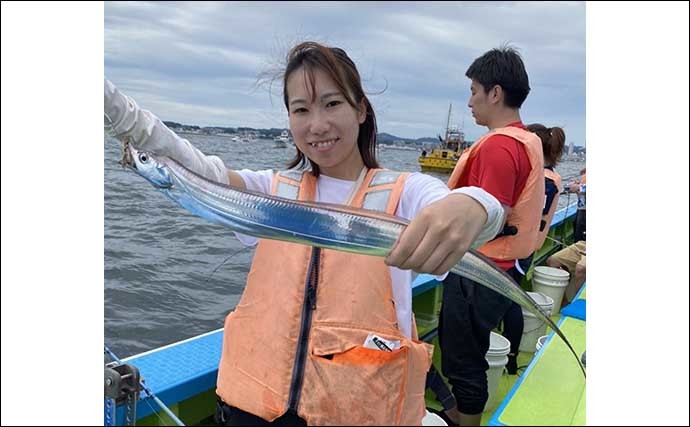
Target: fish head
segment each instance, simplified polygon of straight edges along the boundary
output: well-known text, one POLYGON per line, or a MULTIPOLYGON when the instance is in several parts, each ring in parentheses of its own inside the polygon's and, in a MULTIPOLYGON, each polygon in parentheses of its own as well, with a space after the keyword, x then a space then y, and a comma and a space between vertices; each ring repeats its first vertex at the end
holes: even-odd
POLYGON ((164 158, 149 152, 137 150, 130 145, 125 148, 125 153, 123 159, 123 165, 130 168, 151 183, 155 187, 159 189, 166 189, 171 188, 173 184, 171 175, 169 169, 165 163, 164 158))

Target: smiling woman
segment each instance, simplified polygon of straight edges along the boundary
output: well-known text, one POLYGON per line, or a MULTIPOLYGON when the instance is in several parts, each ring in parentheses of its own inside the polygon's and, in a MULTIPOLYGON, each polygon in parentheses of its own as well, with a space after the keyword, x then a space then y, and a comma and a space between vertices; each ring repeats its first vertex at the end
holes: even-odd
POLYGON ((365 94, 355 65, 343 50, 308 42, 291 49, 284 74, 284 97, 297 152, 287 171, 229 171, 218 157, 208 156, 168 129, 161 121, 105 81, 105 114, 118 138, 128 138, 133 148, 172 158, 187 168, 210 180, 253 191, 308 202, 316 201, 378 211, 411 220, 385 260, 379 258, 274 240, 263 240, 236 233, 241 242, 257 247, 243 295, 237 307, 226 317, 224 341, 217 382, 218 416, 223 422, 259 425, 286 422, 293 424, 419 424, 425 413, 424 389, 426 374, 431 362, 429 345, 416 340, 411 311, 411 269, 443 275, 460 260, 471 245, 480 245, 493 237, 501 226, 503 212, 497 200, 482 190, 470 187, 450 191, 441 180, 417 173, 410 174, 379 169, 375 156, 376 116, 365 94), (384 342, 390 351, 369 347, 369 342, 384 342), (382 389, 398 391, 391 393, 378 393, 382 389), (371 394, 381 397, 372 402, 371 394))
MULTIPOLYGON (((356 108, 350 105, 345 95, 338 90, 331 78, 322 70, 309 70, 304 66, 291 74, 285 90, 290 94, 289 110, 290 124, 296 146, 300 153, 304 153, 313 165, 312 169, 334 178, 355 181, 364 165, 358 144, 359 126, 363 124, 366 118, 366 108, 362 101, 356 108)), ((370 135, 363 135, 363 151, 375 145, 375 139, 370 135)), ((368 167, 379 167, 373 158, 368 167)))

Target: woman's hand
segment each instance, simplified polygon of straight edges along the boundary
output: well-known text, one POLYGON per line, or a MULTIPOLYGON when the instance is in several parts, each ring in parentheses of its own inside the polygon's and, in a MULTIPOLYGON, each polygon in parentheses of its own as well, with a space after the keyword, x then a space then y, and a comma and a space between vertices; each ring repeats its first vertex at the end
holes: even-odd
POLYGON ((451 194, 425 207, 411 222, 398 239, 393 249, 385 260, 386 264, 403 269, 411 269, 421 273, 430 273, 436 275, 444 274, 461 259, 479 234, 487 220, 487 214, 483 206, 471 197, 463 194, 451 194))

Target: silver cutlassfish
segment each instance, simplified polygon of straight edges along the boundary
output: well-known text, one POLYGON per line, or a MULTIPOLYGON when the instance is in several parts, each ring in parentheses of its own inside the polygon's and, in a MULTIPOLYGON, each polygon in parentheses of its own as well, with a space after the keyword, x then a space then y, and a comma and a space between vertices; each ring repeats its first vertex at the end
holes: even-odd
MULTIPOLYGON (((130 145, 126 145, 123 163, 133 169, 171 199, 189 211, 212 222, 224 225, 237 232, 261 238, 277 240, 348 252, 384 257, 389 253, 408 222, 398 217, 372 211, 337 205, 297 201, 244 190, 210 181, 186 168, 172 158, 136 150, 130 145)), ((517 303, 534 314, 560 336, 575 357, 585 377, 585 369, 578 356, 565 336, 549 317, 515 281, 485 256, 473 250, 469 250, 451 271, 489 288, 517 303)))

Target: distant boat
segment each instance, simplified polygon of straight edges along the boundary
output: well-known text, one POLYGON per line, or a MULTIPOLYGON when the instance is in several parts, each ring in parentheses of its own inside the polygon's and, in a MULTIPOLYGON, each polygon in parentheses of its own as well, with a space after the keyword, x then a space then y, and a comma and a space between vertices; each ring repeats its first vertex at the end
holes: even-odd
POLYGON ((292 144, 291 138, 287 130, 283 130, 282 133, 274 138, 274 147, 277 148, 286 148, 288 144, 292 144))
POLYGON ((452 107, 452 102, 449 108, 445 135, 445 139, 439 136, 440 144, 438 148, 432 148, 430 152, 425 148, 418 159, 419 166, 423 172, 432 172, 451 173, 455 167, 458 160, 463 151, 469 147, 469 143, 465 141, 463 131, 456 126, 450 126, 450 122, 452 107))
POLYGON ((402 145, 398 145, 392 144, 394 145, 381 145, 381 147, 386 147, 386 149, 398 150, 407 151, 419 151, 419 150, 416 146, 402 145))
POLYGON ((241 134, 240 141, 246 143, 250 143, 255 142, 257 138, 255 134, 253 133, 246 133, 242 135, 241 134))

